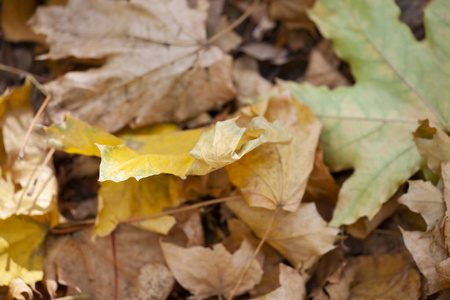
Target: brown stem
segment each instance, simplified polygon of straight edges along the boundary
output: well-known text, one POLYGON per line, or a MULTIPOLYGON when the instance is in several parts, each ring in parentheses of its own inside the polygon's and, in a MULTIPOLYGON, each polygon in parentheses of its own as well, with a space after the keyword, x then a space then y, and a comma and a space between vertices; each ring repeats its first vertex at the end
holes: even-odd
POLYGON ((278 208, 274 211, 274 213, 264 234, 260 241, 251 258, 245 267, 233 289, 230 295, 227 300, 232 300, 241 284, 244 278, 247 274, 252 264, 264 243, 265 243, 274 223, 275 218, 278 211, 279 211, 280 207, 276 207, 278 208))

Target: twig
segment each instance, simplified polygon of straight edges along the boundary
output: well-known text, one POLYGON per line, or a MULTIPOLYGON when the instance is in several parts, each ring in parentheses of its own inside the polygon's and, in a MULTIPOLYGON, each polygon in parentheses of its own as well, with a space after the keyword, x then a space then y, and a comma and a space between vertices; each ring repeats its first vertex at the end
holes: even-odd
POLYGON ((261 248, 267 239, 268 236, 272 228, 276 215, 280 208, 281 207, 277 207, 268 225, 267 229, 264 234, 260 241, 251 258, 248 262, 244 270, 241 274, 230 295, 227 300, 232 300, 241 284, 244 278, 247 274, 251 266, 251 265, 255 259, 261 248))
POLYGON ((80 295, 66 296, 64 297, 56 298, 53 300, 70 300, 85 299, 89 299, 92 297, 88 294, 82 294, 80 295))
POLYGON ((118 288, 118 276, 117 261, 115 243, 115 231, 113 231, 110 236, 111 238, 111 244, 113 264, 114 274, 114 281, 113 294, 113 300, 117 300, 118 288))
POLYGON ((210 44, 214 42, 227 33, 232 31, 234 29, 249 17, 255 10, 259 5, 261 1, 262 0, 254 0, 252 4, 238 19, 228 26, 222 30, 215 34, 207 40, 206 44, 210 44))
POLYGON ((32 131, 37 121, 43 112, 49 102, 51 98, 51 96, 49 95, 47 95, 44 101, 40 107, 38 111, 34 117, 28 129, 21 147, 19 154, 19 159, 23 159, 24 157, 24 150, 26 145, 28 141, 32 131))
MULTIPOLYGON (((242 198, 242 196, 233 196, 222 198, 205 201, 195 204, 188 206, 173 209, 158 213, 129 218, 121 220, 117 223, 121 224, 128 223, 137 222, 168 215, 179 213, 206 206, 214 204, 221 203, 228 201, 237 200, 242 198)), ((63 228, 54 228, 50 230, 54 234, 65 234, 88 228, 94 227, 95 220, 89 220, 84 222, 81 224, 75 224, 74 226, 63 228)))

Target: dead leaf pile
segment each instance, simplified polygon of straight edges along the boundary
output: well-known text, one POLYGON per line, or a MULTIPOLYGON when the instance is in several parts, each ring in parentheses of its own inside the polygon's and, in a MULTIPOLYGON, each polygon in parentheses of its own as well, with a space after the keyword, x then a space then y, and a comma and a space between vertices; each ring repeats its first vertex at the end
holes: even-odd
MULTIPOLYGON (((0 70, 25 76, 24 84, 6 89, 0 97, 0 295, 13 299, 89 298, 94 299, 291 299, 447 299, 450 287, 450 130, 449 63, 450 1, 431 0, 424 12, 425 39, 417 42, 409 28, 398 19, 400 10, 393 1, 353 0, 278 0, 264 1, 232 0, 107 1, 103 0, 27 1, 22 8, 10 0, 2 4, 2 44, 15 49, 32 43, 37 76, 0 63, 0 70), (38 91, 51 100, 43 115, 33 118, 41 101, 38 91), (277 76, 295 81, 275 80, 277 76)), ((12 86, 3 78, 0 86, 12 86)))

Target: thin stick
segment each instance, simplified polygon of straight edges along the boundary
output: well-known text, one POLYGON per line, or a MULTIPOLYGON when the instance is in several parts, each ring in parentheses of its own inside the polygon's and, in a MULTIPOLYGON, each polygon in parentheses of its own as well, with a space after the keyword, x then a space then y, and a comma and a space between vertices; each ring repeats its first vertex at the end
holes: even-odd
POLYGON ((263 236, 249 261, 240 276, 231 293, 227 300, 232 300, 241 284, 244 278, 247 274, 252 264, 264 243, 265 243, 274 223, 275 218, 278 211, 279 211, 280 207, 277 207, 270 221, 266 231, 263 236))
POLYGON ((117 300, 118 286, 118 276, 117 261, 115 243, 115 231, 113 231, 110 236, 111 240, 112 257, 113 261, 114 276, 113 299, 113 300, 117 300))
MULTIPOLYGON (((222 198, 205 201, 195 204, 188 206, 183 207, 169 210, 159 213, 135 217, 130 218, 121 220, 117 223, 121 224, 126 223, 137 222, 159 217, 178 213, 187 211, 209 205, 226 202, 227 201, 237 200, 242 198, 242 196, 233 196, 222 198)), ((64 228, 54 228, 50 230, 54 234, 65 234, 88 228, 94 227, 95 220, 90 220, 85 222, 81 225, 77 224, 72 227, 64 228)))
POLYGON ((92 297, 88 294, 80 294, 82 295, 65 296, 66 297, 55 298, 55 300, 70 300, 85 299, 89 299, 92 297))
POLYGON ((42 168, 46 166, 52 157, 56 149, 52 148, 51 148, 44 159, 42 163, 34 169, 31 175, 24 188, 23 192, 20 197, 17 205, 16 212, 17 213, 20 207, 24 197, 28 192, 30 186, 34 180, 36 176, 36 175, 42 168))
POLYGON ((227 33, 233 30, 250 16, 260 4, 261 0, 255 0, 249 8, 235 21, 230 25, 224 29, 215 34, 207 40, 207 44, 213 43, 215 41, 227 33))
POLYGON ((148 219, 155 218, 168 215, 179 213, 206 206, 219 203, 240 199, 243 197, 239 195, 240 196, 233 196, 205 201, 195 204, 179 208, 169 210, 159 213, 154 214, 135 217, 133 217, 122 220, 119 221, 119 224, 143 221, 148 219))
POLYGON ((24 157, 24 150, 26 145, 28 141, 32 131, 37 121, 43 112, 49 102, 51 98, 51 96, 49 95, 47 95, 44 101, 40 107, 38 111, 34 117, 28 129, 21 147, 19 154, 19 159, 23 159, 24 157))
POLYGON ((21 76, 25 76, 28 80, 29 79, 46 97, 49 93, 36 78, 37 76, 30 73, 26 71, 10 66, 2 64, 0 64, 0 70, 14 74, 21 76))

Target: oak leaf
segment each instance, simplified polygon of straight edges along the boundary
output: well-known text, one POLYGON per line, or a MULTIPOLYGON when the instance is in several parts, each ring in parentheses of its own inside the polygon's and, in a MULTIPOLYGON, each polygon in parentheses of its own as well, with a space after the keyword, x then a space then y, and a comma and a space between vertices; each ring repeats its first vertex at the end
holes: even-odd
MULTIPOLYGON (((192 299, 204 299, 216 295, 229 296, 246 265, 253 253, 253 248, 249 242, 244 240, 238 250, 231 255, 222 244, 213 245, 213 249, 198 247, 184 248, 168 243, 161 242, 161 247, 168 265, 177 281, 185 288, 189 290, 193 294, 192 299)), ((250 290, 260 281, 263 274, 262 268, 259 263, 255 260, 251 265, 239 288, 238 288, 235 295, 240 295, 250 290)))
POLYGON ((353 168, 354 172, 341 188, 339 199, 331 224, 335 226, 354 223, 357 219, 366 216, 371 219, 387 199, 395 193, 396 189, 421 167, 421 159, 410 136, 418 120, 427 118, 433 123, 448 129, 447 118, 450 112, 450 98, 442 93, 450 83, 447 73, 449 44, 447 39, 440 38, 450 29, 446 17, 450 10, 450 2, 443 0, 434 1, 427 6, 425 14, 426 39, 420 43, 416 41, 408 28, 398 20, 399 10, 392 1, 351 0, 347 1, 319 0, 310 12, 311 18, 315 21, 323 35, 333 41, 337 54, 350 65, 357 84, 351 87, 341 87, 332 91, 323 87, 319 88, 306 84, 288 83, 293 95, 311 108, 324 124, 321 142, 325 155, 325 161, 333 172, 353 168), (381 29, 389 27, 389 33, 381 29), (423 76, 429 79, 424 81, 423 76))
POLYGON ((77 1, 72 0, 65 6, 49 6, 39 7, 35 15, 30 21, 34 30, 47 36, 47 42, 50 46, 50 52, 41 58, 58 59, 66 57, 106 59, 106 63, 102 67, 84 72, 71 72, 45 86, 53 94, 53 99, 48 108, 49 116, 56 122, 61 122, 65 111, 90 124, 99 126, 110 132, 116 131, 128 125, 139 126, 154 123, 187 120, 204 111, 220 108, 226 102, 234 98, 235 93, 232 81, 232 59, 217 47, 207 45, 205 24, 207 15, 208 3, 204 1, 197 1, 195 7, 190 7, 188 1, 184 0, 153 2, 139 0, 131 2, 77 1))

